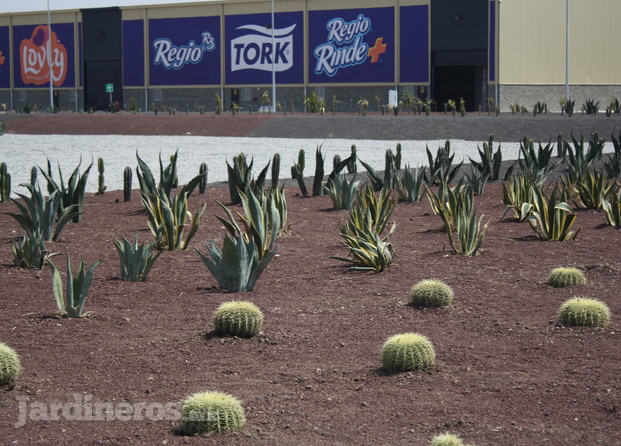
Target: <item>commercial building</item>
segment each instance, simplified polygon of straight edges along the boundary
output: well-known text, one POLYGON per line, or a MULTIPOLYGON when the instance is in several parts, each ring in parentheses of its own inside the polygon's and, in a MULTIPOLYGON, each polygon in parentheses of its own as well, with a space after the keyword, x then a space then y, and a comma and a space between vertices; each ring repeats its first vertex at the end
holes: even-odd
POLYGON ((587 99, 599 100, 604 107, 614 97, 621 98, 621 57, 616 56, 621 38, 621 4, 620 0, 361 0, 222 0, 154 6, 52 11, 49 30, 47 13, 0 14, 0 102, 15 110, 35 105, 48 110, 51 104, 63 110, 108 109, 111 103, 134 109, 216 110, 218 95, 227 111, 235 103, 243 110, 255 110, 272 100, 272 88, 275 84, 276 102, 287 111, 304 111, 304 99, 313 93, 340 112, 356 111, 359 98, 366 97, 370 109, 394 101, 408 96, 434 100, 439 110, 450 99, 464 98, 468 110, 485 109, 492 101, 506 111, 513 102, 530 107, 537 101, 545 101, 555 111, 567 93, 579 105, 587 99))

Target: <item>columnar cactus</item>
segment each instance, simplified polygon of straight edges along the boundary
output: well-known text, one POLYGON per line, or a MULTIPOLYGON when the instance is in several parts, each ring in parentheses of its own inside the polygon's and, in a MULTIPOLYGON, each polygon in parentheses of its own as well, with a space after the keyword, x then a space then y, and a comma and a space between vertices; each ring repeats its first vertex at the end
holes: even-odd
POLYGON ((605 327, 610 323, 611 315, 609 308, 606 304, 596 299, 581 297, 574 297, 564 302, 561 306, 558 313, 560 323, 565 326, 605 327))
POLYGON ((186 435, 193 435, 205 432, 221 432, 231 430, 239 430, 243 428, 246 422, 245 413, 240 401, 227 393, 209 391, 192 395, 184 401, 181 412, 181 431, 186 435))
POLYGON ((0 165, 0 202, 8 202, 10 197, 11 185, 11 175, 7 171, 7 166, 3 161, 0 165))
POLYGON ((97 194, 103 194, 106 189, 104 176, 104 172, 105 168, 104 165, 104 161, 102 158, 98 158, 98 190, 97 194))
POLYGON ((132 170, 129 166, 124 169, 124 202, 127 202, 131 200, 132 188, 132 170))
POLYGON ((245 337, 251 337, 256 335, 261 331, 263 324, 264 316, 260 309, 253 303, 245 301, 229 301, 221 304, 214 313, 214 328, 217 334, 245 337))
POLYGON ((412 305, 419 307, 439 307, 451 305, 454 293, 451 287, 439 280, 427 279, 419 282, 412 287, 409 294, 410 296, 412 305))
POLYGON ((0 384, 1 386, 13 384, 17 378, 21 370, 21 363, 18 354, 10 347, 5 344, 0 342, 0 384))
POLYGON ((198 186, 199 188, 199 194, 201 195, 205 194, 206 189, 207 185, 208 176, 207 172, 208 172, 207 164, 203 162, 200 166, 199 169, 199 174, 202 175, 201 179, 198 186))
POLYGON ((382 360, 384 368, 393 371, 428 370, 434 366, 435 362, 435 351, 433 345, 426 336, 416 333, 404 333, 391 336, 384 344, 381 351, 382 360))
POLYGON ((271 177, 272 189, 277 189, 279 185, 279 181, 280 169, 281 159, 280 155, 277 153, 273 156, 272 160, 271 171, 271 177))
POLYGON ((31 167, 30 183, 33 187, 36 185, 37 181, 38 174, 38 170, 36 166, 31 167))
POLYGON ((565 287, 569 286, 582 285, 588 283, 583 273, 579 269, 571 267, 560 267, 552 270, 549 275, 546 283, 554 287, 565 287))

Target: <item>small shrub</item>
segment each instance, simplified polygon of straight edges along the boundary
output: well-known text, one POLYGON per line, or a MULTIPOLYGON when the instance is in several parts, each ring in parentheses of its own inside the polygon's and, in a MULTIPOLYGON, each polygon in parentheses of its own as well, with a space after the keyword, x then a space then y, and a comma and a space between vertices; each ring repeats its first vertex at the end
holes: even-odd
POLYGON ((419 282, 412 287, 409 294, 412 304, 417 307, 439 307, 451 305, 454 294, 452 288, 440 280, 427 279, 419 282))
POLYGON ((13 384, 17 378, 21 370, 21 363, 18 354, 10 347, 0 341, 0 385, 4 386, 13 384))
POLYGON ((264 316, 260 309, 253 303, 245 301, 232 301, 223 303, 218 307, 214 314, 214 321, 215 331, 219 334, 244 337, 251 337, 256 335, 261 331, 263 324, 264 316))
POLYGON ((234 397, 228 394, 220 392, 203 392, 192 395, 185 400, 182 407, 181 428, 182 433, 186 435, 193 435, 205 432, 221 432, 231 430, 239 430, 243 428, 246 422, 245 413, 240 401, 234 397))
POLYGON ((574 297, 564 302, 561 306, 558 312, 560 323, 565 326, 605 327, 610 323, 611 315, 608 306, 604 303, 596 299, 581 297, 574 297))
POLYGON ((586 284, 586 279, 583 273, 579 269, 571 267, 560 267, 552 270, 549 275, 546 283, 554 287, 565 287, 586 284))
POLYGON ((392 371, 427 370, 431 369, 435 363, 435 351, 432 343, 425 336, 415 333, 404 333, 391 336, 384 344, 381 351, 382 361, 385 368, 392 371))

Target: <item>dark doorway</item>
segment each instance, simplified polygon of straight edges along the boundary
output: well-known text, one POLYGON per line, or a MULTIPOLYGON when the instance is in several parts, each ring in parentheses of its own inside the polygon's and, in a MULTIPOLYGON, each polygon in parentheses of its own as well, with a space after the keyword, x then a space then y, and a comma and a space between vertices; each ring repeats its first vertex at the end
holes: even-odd
POLYGON ((436 102, 436 106, 437 110, 443 110, 444 105, 450 99, 454 100, 457 106, 459 106, 459 99, 464 98, 467 111, 477 111, 480 105, 484 110, 485 103, 486 81, 486 67, 478 65, 452 65, 448 66, 433 66, 433 89, 432 96, 436 102))
POLYGON ((111 102, 123 104, 122 37, 122 17, 120 8, 82 9, 83 68, 84 82, 84 102, 85 110, 110 110, 111 102), (113 86, 112 99, 106 87, 109 83, 113 86))
POLYGON ((234 104, 238 106, 239 106, 240 96, 239 89, 235 88, 231 89, 231 107, 232 109, 234 104))

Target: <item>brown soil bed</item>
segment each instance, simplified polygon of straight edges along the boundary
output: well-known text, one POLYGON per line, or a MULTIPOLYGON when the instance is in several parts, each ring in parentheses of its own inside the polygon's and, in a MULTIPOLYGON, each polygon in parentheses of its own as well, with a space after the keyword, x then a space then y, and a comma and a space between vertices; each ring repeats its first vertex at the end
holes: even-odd
MULTIPOLYGON (((428 203, 399 203, 393 216, 398 228, 392 238, 396 252, 395 262, 383 273, 352 272, 329 256, 347 254, 336 231, 346 211, 333 211, 329 197, 301 198, 294 187, 286 188, 292 235, 278 239, 279 256, 271 262, 252 293, 222 292, 194 250, 162 253, 146 283, 120 281, 117 254, 112 241, 123 236, 151 240, 137 190, 131 202, 122 203, 122 191, 87 196, 83 222, 66 226, 59 241, 50 245, 53 252, 70 254, 73 264, 107 259, 96 271, 85 309, 93 314, 83 319, 56 319, 50 267, 35 271, 12 266, 11 240, 21 234, 15 220, 0 213, 0 281, 1 285, 0 340, 20 353, 24 370, 14 388, 0 391, 0 444, 77 445, 114 444, 357 445, 427 445, 435 434, 450 431, 477 445, 616 445, 621 431, 621 356, 619 327, 621 276, 621 232, 605 224, 603 212, 578 211, 577 227, 582 228, 577 240, 568 242, 543 242, 535 239, 529 225, 507 218, 501 222, 500 184, 490 184, 475 205, 490 223, 483 254, 472 258, 451 255, 439 217, 432 214, 428 203), (243 431, 186 438, 177 433, 178 421, 157 420, 157 412, 146 413, 142 408, 172 407, 190 394, 208 389, 228 392, 243 400, 248 423, 243 431), (380 348, 389 335, 411 331, 425 334, 435 345, 438 361, 433 371, 390 374, 381 369, 380 348), (266 320, 263 333, 254 339, 214 337, 212 315, 220 302, 249 299, 262 309, 266 320), (557 309, 567 298, 586 295, 607 302, 614 319, 607 329, 563 328, 557 324, 557 309), (36 408, 72 403, 76 400, 111 404, 122 413, 111 421, 70 421, 60 413, 59 420, 37 421, 36 408), (409 305, 407 294, 412 285, 425 278, 442 279, 456 291, 453 308, 421 311, 409 305), (557 290, 545 284, 548 271, 559 266, 577 266, 586 272, 588 285, 557 290), (28 415, 25 426, 20 425, 20 400, 28 415), (133 410, 133 421, 121 420, 133 410)), ((213 199, 229 202, 227 188, 217 187, 191 197, 191 211, 206 202, 208 208, 192 245, 202 249, 210 237, 220 242, 225 230, 213 215, 224 215, 213 199)), ((13 204, 0 203, 0 212, 14 211, 13 204)), ((65 272, 65 258, 59 255, 54 262, 65 272)))

